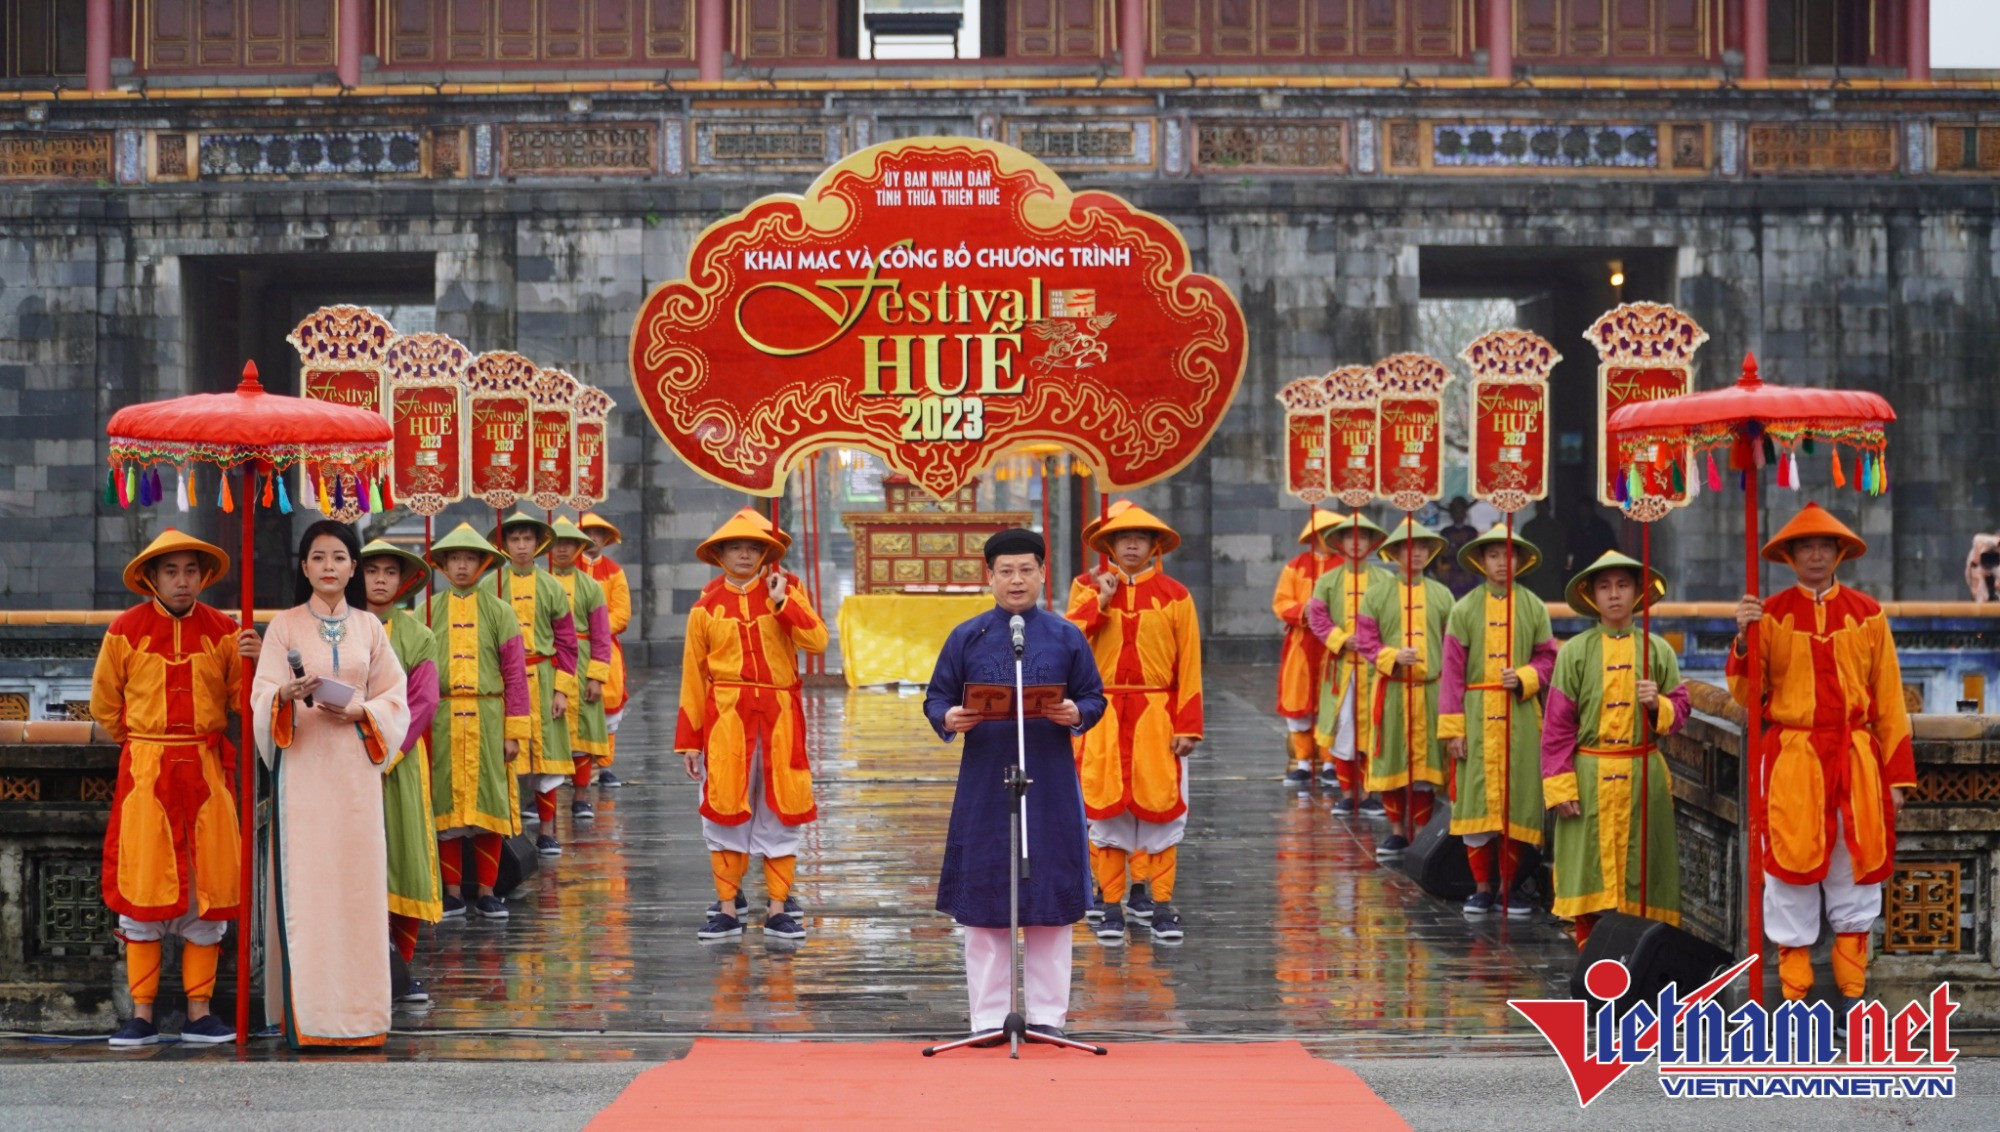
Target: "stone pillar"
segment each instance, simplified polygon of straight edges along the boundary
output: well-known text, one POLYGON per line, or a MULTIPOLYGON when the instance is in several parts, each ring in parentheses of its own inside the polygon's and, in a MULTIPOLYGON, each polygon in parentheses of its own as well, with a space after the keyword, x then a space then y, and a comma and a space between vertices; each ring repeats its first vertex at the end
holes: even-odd
POLYGON ((1766 0, 1743 0, 1743 30, 1744 78, 1752 80, 1762 80, 1768 77, 1769 52, 1768 47, 1768 12, 1766 0))
POLYGON ((699 0, 697 15, 697 59, 699 80, 706 82, 721 81, 723 74, 725 7, 724 0, 699 0))
POLYGON ((1146 57, 1146 43, 1145 0, 1119 0, 1118 7, 1122 76, 1128 79, 1136 79, 1144 76, 1146 57))
POLYGON ((361 66, 362 46, 365 34, 361 0, 340 0, 338 16, 336 69, 339 82, 343 87, 354 88, 361 85, 361 66))
POLYGON ((1930 0, 1905 0, 1905 35, 1907 59, 1907 78, 1914 80, 1929 80, 1931 76, 1930 29, 1930 0))
POLYGON ((88 0, 86 15, 86 85, 88 90, 95 92, 108 91, 111 87, 112 0, 88 0))
POLYGON ((1510 81, 1513 77, 1513 0, 1487 0, 1487 33, 1489 56, 1489 76, 1495 80, 1510 81))

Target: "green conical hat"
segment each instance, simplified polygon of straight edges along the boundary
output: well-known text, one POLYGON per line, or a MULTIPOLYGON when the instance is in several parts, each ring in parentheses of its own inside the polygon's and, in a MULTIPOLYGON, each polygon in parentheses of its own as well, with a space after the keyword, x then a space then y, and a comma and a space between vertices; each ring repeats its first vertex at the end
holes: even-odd
POLYGON ((1608 551, 1578 574, 1569 583, 1565 592, 1566 599, 1572 610, 1589 617, 1596 618, 1602 617, 1589 594, 1592 577, 1610 569, 1627 569, 1637 576, 1643 573, 1650 579, 1640 606, 1641 610, 1664 599, 1667 589, 1664 577, 1656 570, 1648 570, 1639 562, 1617 551, 1608 551))
POLYGON ((586 547, 594 546, 594 539, 569 518, 565 516, 556 519, 552 527, 553 541, 575 541, 586 547))
POLYGON ((486 564, 482 567, 481 574, 505 560, 505 556, 469 524, 462 522, 451 532, 431 545, 426 560, 433 566, 442 571, 442 559, 446 553, 456 550, 474 550, 486 557, 486 564))
MULTIPOLYGON (((1463 545, 1458 552, 1458 560, 1461 566, 1469 571, 1484 575, 1483 564, 1480 559, 1485 547, 1505 544, 1509 538, 1507 526, 1503 521, 1463 545)), ((1518 578, 1528 574, 1542 563, 1542 555, 1538 547, 1518 534, 1512 534, 1512 542, 1521 561, 1513 575, 1518 578)))
POLYGON ((1386 532, 1359 511, 1346 515, 1336 514, 1317 531, 1321 539, 1329 548, 1335 548, 1335 541, 1354 529, 1370 535, 1379 543, 1388 536, 1386 532))
POLYGON ((491 540, 494 546, 501 548, 504 558, 504 535, 509 528, 525 525, 533 526, 539 533, 539 539, 535 552, 537 556, 545 553, 555 538, 554 529, 550 524, 523 511, 517 511, 500 522, 493 533, 491 540))
POLYGON ((378 557, 394 557, 402 563, 404 574, 403 582, 395 594, 393 600, 399 601, 429 578, 432 568, 424 558, 415 553, 381 539, 376 539, 364 546, 359 554, 360 562, 365 564, 368 559, 378 557))
POLYGON ((1425 526, 1412 520, 1397 523, 1375 550, 1384 559, 1393 562, 1390 552, 1409 540, 1431 544, 1431 559, 1449 544, 1442 536, 1425 526))

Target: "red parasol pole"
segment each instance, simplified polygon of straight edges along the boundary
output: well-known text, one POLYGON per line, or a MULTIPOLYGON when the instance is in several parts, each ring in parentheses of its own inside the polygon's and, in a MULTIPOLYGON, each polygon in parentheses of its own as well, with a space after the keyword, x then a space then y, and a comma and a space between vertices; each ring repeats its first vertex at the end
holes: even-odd
MULTIPOLYGON (((1763 946, 1762 896, 1764 887, 1763 850, 1766 819, 1766 806, 1762 751, 1762 682, 1759 623, 1754 622, 1746 628, 1747 700, 1744 795, 1749 807, 1749 834, 1745 852, 1746 884, 1746 949, 1754 952, 1763 946)), ((1745 552, 1747 591, 1753 598, 1761 595, 1759 560, 1759 473, 1753 457, 1744 458, 1745 552)), ((1747 973, 1750 1000, 1762 1004, 1764 996, 1764 964, 1753 964, 1747 973)))
MULTIPOLYGON (((1406 671, 1404 678, 1405 717, 1403 721, 1406 771, 1403 792, 1403 835, 1406 840, 1413 839, 1414 780, 1415 744, 1411 741, 1416 732, 1412 725, 1414 721, 1414 683, 1406 671)), ((1416 640, 1414 621, 1414 593, 1417 582, 1413 556, 1407 552, 1413 536, 1413 512, 1406 511, 1405 573, 1406 577, 1405 606, 1402 637, 1404 647, 1413 647, 1412 642, 1416 640)))
MULTIPOLYGON (((553 547, 554 543, 552 538, 546 557, 547 567, 552 573, 555 567, 553 559, 553 547)), ((545 509, 545 520, 552 528, 553 524, 553 509, 545 509)))
MULTIPOLYGON (((239 705, 239 746, 237 756, 237 783, 240 838, 239 903, 236 986, 236 1045, 246 1047, 249 1039, 249 1008, 251 919, 254 907, 254 795, 256 750, 254 740, 251 673, 245 671, 240 678, 239 705)), ((257 460, 243 464, 240 561, 241 627, 254 630, 254 517, 256 505, 255 482, 257 460)))
POLYGON ((494 511, 496 524, 495 531, 496 540, 501 544, 497 547, 502 559, 496 569, 496 591, 501 600, 510 601, 508 590, 508 573, 511 566, 511 560, 505 549, 504 520, 504 513, 502 508, 495 506, 494 511))
MULTIPOLYGON (((431 604, 434 597, 434 571, 427 571, 425 587, 425 620, 426 628, 430 628, 432 624, 431 604)), ((429 561, 428 556, 432 549, 433 539, 433 516, 427 513, 424 518, 425 528, 425 561, 429 561)))
MULTIPOLYGON (((1642 747, 1639 759, 1640 805, 1640 872, 1639 915, 1643 918, 1648 916, 1649 879, 1650 751, 1642 749, 1651 742, 1651 710, 1641 703, 1634 704, 1640 725, 1636 731, 1642 747)), ((1642 525, 1642 568, 1640 580, 1641 622, 1640 663, 1635 680, 1651 679, 1650 657, 1651 575, 1651 523, 1642 525)))
MULTIPOLYGON (((1502 703, 1503 741, 1501 767, 1501 798, 1499 856, 1500 889, 1502 905, 1501 930, 1504 935, 1508 918, 1505 905, 1511 896, 1512 871, 1508 846, 1511 824, 1511 782, 1513 755, 1512 749, 1511 710, 1514 693, 1502 686, 1499 693, 1502 703)), ((1516 667, 1515 621, 1514 616, 1517 557, 1514 540, 1514 515, 1511 511, 1506 514, 1506 527, 1508 556, 1508 579, 1504 636, 1508 669, 1516 667)))

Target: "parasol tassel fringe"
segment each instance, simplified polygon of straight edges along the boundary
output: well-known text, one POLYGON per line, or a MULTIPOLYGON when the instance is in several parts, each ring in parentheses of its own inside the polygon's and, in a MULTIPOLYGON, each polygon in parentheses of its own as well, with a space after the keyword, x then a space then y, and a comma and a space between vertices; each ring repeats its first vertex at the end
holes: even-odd
POLYGON ((198 507, 197 488, 197 477, 192 465, 187 471, 187 493, 189 508, 198 507))
POLYGON ((235 504, 229 481, 229 474, 225 471, 221 477, 221 486, 219 498, 219 507, 226 513, 233 513, 235 509, 235 504))
POLYGON ((323 515, 331 512, 328 495, 325 475, 322 473, 315 477, 317 488, 317 508, 323 515))
POLYGON ((343 487, 342 476, 336 472, 333 477, 332 502, 334 511, 343 510, 347 507, 343 487))
POLYGON ((263 508, 268 509, 273 508, 274 482, 277 478, 275 470, 265 472, 263 479, 263 487, 260 504, 263 508))
POLYGON ((291 515, 293 508, 282 477, 274 473, 272 477, 276 484, 277 505, 280 513, 284 515, 291 515))
POLYGON ((1877 494, 1885 493, 1888 487, 1886 468, 1886 454, 1884 453, 1878 460, 1877 467, 1878 471, 1877 480, 1877 494))
POLYGON ((382 510, 393 510, 397 505, 394 498, 390 479, 385 478, 380 481, 382 505, 382 510))
POLYGON ((1791 489, 1797 492, 1802 487, 1797 454, 1793 452, 1788 459, 1788 475, 1791 489))
POLYGON ((176 469, 176 505, 179 512, 186 513, 189 509, 189 502, 185 471, 181 469, 176 469))
POLYGON ((127 467, 122 476, 122 505, 128 508, 136 502, 137 494, 137 487, 136 483, 137 475, 136 470, 127 467))
POLYGON ((1706 465, 1707 486, 1710 491, 1721 491, 1723 484, 1713 457, 1713 451, 1705 453, 1706 465))
POLYGON ((102 502, 107 507, 115 505, 117 496, 116 491, 116 471, 114 467, 107 470, 102 502))
POLYGON ((1830 448, 1830 456, 1833 486, 1837 489, 1847 487, 1847 480, 1843 470, 1842 463, 1837 446, 1830 448))

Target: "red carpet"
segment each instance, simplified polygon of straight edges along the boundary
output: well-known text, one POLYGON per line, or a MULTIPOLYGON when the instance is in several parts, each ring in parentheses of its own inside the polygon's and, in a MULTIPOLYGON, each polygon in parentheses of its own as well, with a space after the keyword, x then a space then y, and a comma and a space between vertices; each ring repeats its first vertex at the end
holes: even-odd
POLYGON ((922 1059, 921 1044, 739 1041, 699 1038, 686 1058, 647 1070, 587 1126, 587 1132, 620 1132, 698 1126, 706 1120, 758 1128, 1007 1130, 1084 1125, 1110 1106, 1129 1114, 1137 1103, 1156 1115, 1145 1123, 1178 1129, 1338 1128, 1345 1132, 1409 1132, 1409 1126, 1352 1072, 1311 1055, 1297 1042, 1234 1044, 1120 1043, 1105 1057, 1033 1046, 1011 1061, 1004 1049, 964 1050, 922 1059))

